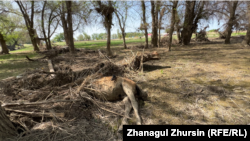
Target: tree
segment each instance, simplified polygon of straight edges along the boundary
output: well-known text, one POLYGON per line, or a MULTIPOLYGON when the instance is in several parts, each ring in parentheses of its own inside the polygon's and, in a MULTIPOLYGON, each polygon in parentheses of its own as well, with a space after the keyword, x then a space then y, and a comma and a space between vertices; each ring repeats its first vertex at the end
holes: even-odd
POLYGON ((0 104, 0 140, 6 140, 8 138, 16 137, 18 134, 16 129, 12 123, 9 118, 6 114, 4 110, 1 106, 1 101, 0 104))
POLYGON ((50 2, 44 1, 43 4, 41 15, 41 23, 42 31, 46 45, 47 50, 48 50, 52 49, 51 45, 51 41, 50 39, 51 37, 54 33, 58 26, 59 22, 59 20, 57 18, 58 15, 55 12, 58 7, 55 2, 50 2), (54 30, 51 33, 51 27, 52 25, 54 30), (53 24, 53 23, 55 23, 54 27, 53 24), (45 27, 46 25, 46 29, 45 27))
POLYGON ((71 53, 75 53, 74 41, 73 34, 72 18, 72 1, 65 1, 67 10, 67 26, 68 24, 67 37, 68 41, 69 49, 71 53))
POLYGON ((5 28, 4 25, 9 23, 9 22, 6 18, 5 16, 7 15, 3 16, 4 15, 1 11, 1 13, 0 16, 1 14, 0 20, 1 24, 0 22, 0 42, 2 49, 1 54, 9 54, 9 51, 6 44, 6 38, 5 34, 6 34, 4 31, 5 28))
POLYGON ((227 23, 226 34, 225 44, 230 44, 230 40, 233 26, 234 20, 236 19, 235 14, 236 9, 237 7, 238 1, 231 1, 233 2, 228 2, 230 13, 230 17, 227 23))
POLYGON ((179 1, 173 1, 172 11, 171 14, 172 12, 171 18, 171 22, 169 34, 169 39, 168 43, 169 51, 171 51, 172 38, 173 30, 174 32, 175 19, 176 15, 177 11, 176 13, 178 2, 179 1))
MULTIPOLYGON (((117 6, 119 7, 119 10, 117 8, 115 11, 116 16, 118 20, 121 32, 122 32, 123 44, 123 45, 125 49, 127 48, 125 38, 126 34, 125 36, 125 26, 127 18, 128 14, 127 16, 128 11, 128 7, 130 7, 130 4, 129 6, 127 1, 122 1, 118 2, 122 5, 117 6), (124 8, 123 12, 124 10, 123 14, 119 11, 123 11, 122 10, 122 8, 124 8)), ((121 34, 117 33, 118 37, 119 37, 119 35, 121 34)), ((119 30, 118 31, 119 33, 119 30)))
POLYGON ((34 51, 39 51, 39 49, 37 45, 38 35, 37 37, 36 30, 34 28, 34 20, 35 6, 35 2, 33 1, 24 2, 20 1, 15 1, 18 5, 23 15, 23 17, 25 21, 26 26, 29 32, 30 37, 32 42, 33 48, 34 46, 34 51), (31 7, 29 8, 25 7, 23 4, 23 3, 27 3, 31 5, 31 7), (30 14, 30 15, 28 14, 29 12, 30 14))
POLYGON ((63 40, 65 40, 64 35, 64 33, 60 33, 56 35, 53 39, 54 41, 61 42, 63 40))
POLYGON ((10 37, 11 39, 10 35, 16 28, 15 23, 14 23, 12 18, 9 17, 9 9, 12 9, 12 7, 9 2, 0 2, 0 42, 2 49, 1 53, 8 54, 9 54, 9 49, 7 47, 6 43, 8 40, 8 36, 10 40, 10 37))
POLYGON ((4 38, 4 36, 0 31, 0 42, 2 49, 1 55, 2 54, 9 54, 9 51, 7 47, 6 42, 4 38))
POLYGON ((84 40, 84 36, 81 34, 77 36, 77 40, 79 41, 83 41, 84 40))
POLYGON ((144 31, 145 39, 145 48, 148 48, 148 32, 147 31, 148 27, 148 23, 146 21, 146 9, 145 2, 143 1, 141 1, 142 13, 143 11, 142 16, 142 20, 143 24, 141 24, 140 29, 143 30, 144 29, 145 33, 144 31))
POLYGON ((159 29, 158 34, 159 32, 158 43, 158 48, 160 46, 161 36, 160 32, 161 34, 160 30, 162 29, 162 19, 164 14, 166 10, 166 9, 164 6, 161 10, 161 12, 159 9, 160 14, 159 21, 158 31, 159 29))
POLYGON ((153 47, 157 47, 158 38, 157 34, 158 24, 158 12, 159 6, 160 6, 158 2, 157 3, 156 5, 154 1, 151 1, 151 8, 152 24, 152 32, 151 45, 152 43, 153 47))
POLYGON ((247 2, 247 11, 248 25, 247 32, 245 37, 243 41, 242 40, 242 44, 246 46, 247 45, 249 45, 250 41, 250 2, 247 2))
POLYGON ((89 15, 92 10, 89 10, 89 3, 91 2, 81 1, 70 1, 72 2, 66 1, 56 1, 58 2, 60 6, 58 8, 57 12, 60 16, 60 25, 63 29, 64 33, 65 41, 68 46, 72 46, 72 41, 70 44, 70 40, 73 40, 73 32, 77 30, 81 27, 83 27, 83 22, 87 23, 89 15), (72 25, 72 30, 70 29, 71 27, 70 25, 72 25), (69 13, 70 11, 70 15, 69 13), (74 26, 74 30, 73 28, 74 26), (71 32, 68 32, 69 31, 71 32))
POLYGON ((97 12, 98 13, 103 17, 104 21, 103 23, 107 33, 107 55, 109 56, 113 56, 110 48, 111 30, 110 32, 112 25, 112 17, 113 17, 112 15, 115 10, 113 6, 112 7, 112 2, 110 1, 108 1, 108 3, 103 2, 99 1, 96 1, 96 4, 98 5, 94 5, 97 12))
POLYGON ((84 39, 89 41, 91 39, 91 35, 90 37, 85 31, 83 34, 84 35, 84 39))
MULTIPOLYGON (((186 1, 185 16, 183 25, 183 29, 181 33, 181 40, 184 45, 188 45, 189 44, 193 33, 195 33, 198 27, 198 23, 199 23, 201 19, 209 19, 210 16, 214 14, 214 11, 212 11, 212 7, 208 7, 208 5, 211 4, 207 1, 186 1), (204 8, 206 5, 208 8, 205 11, 204 8)), ((179 21, 178 22, 179 24, 179 21)))

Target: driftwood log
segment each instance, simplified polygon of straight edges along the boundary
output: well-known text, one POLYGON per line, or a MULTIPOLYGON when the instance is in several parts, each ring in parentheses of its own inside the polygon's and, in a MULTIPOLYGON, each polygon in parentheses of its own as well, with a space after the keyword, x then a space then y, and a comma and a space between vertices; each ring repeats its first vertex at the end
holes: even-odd
POLYGON ((128 60, 124 63, 118 62, 118 64, 122 64, 124 67, 128 67, 133 70, 136 70, 140 69, 141 63, 142 61, 142 63, 152 60, 157 60, 161 59, 160 56, 157 51, 155 51, 151 53, 137 53, 132 59, 128 60))

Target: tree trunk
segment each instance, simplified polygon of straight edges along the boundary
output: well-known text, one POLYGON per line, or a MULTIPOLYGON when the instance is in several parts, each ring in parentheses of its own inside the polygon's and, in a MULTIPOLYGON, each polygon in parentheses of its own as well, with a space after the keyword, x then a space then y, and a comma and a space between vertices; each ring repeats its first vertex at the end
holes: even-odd
POLYGON ((37 39, 36 41, 37 35, 35 29, 33 28, 34 23, 33 18, 34 20, 34 1, 31 1, 31 18, 29 18, 28 14, 21 1, 16 1, 16 3, 17 3, 24 18, 26 26, 28 30, 32 44, 34 48, 34 51, 39 51, 39 49, 37 45, 37 39))
POLYGON ((42 24, 42 30, 45 40, 46 45, 46 49, 48 50, 52 49, 49 43, 48 42, 47 37, 45 32, 44 23, 44 19, 43 21, 44 17, 44 13, 47 2, 48 1, 44 1, 44 4, 42 10, 42 14, 41 18, 42 24))
POLYGON ((158 18, 157 14, 158 15, 157 13, 156 15, 156 9, 158 8, 155 8, 155 2, 153 1, 151 1, 151 9, 152 23, 152 34, 151 43, 153 47, 157 47, 157 25, 158 21, 157 23, 158 19, 156 22, 156 16, 158 18))
POLYGON ((12 138, 17 136, 18 134, 16 129, 8 117, 5 113, 4 109, 1 106, 1 102, 0 104, 0 140, 3 141, 7 139, 8 138, 12 138))
POLYGON ((123 40, 124 49, 127 49, 125 38, 125 34, 124 30, 122 30, 122 34, 123 40))
MULTIPOLYGON (((121 20, 117 12, 115 11, 115 14, 116 14, 119 24, 119 25, 122 32, 123 44, 124 45, 124 49, 126 49, 128 47, 126 46, 126 41, 125 41, 125 29, 124 28, 125 28, 126 17, 125 17, 125 21, 123 20, 122 22, 123 22, 123 27, 122 27, 121 20)), ((127 10, 125 16, 127 16, 127 10)), ((117 36, 119 36, 117 32, 117 36)), ((122 19, 123 19, 123 18, 122 19)))
POLYGON ((71 10, 72 6, 72 1, 66 1, 67 11, 67 18, 68 30, 67 32, 68 36, 69 48, 71 53, 75 53, 74 42, 73 34, 72 19, 72 8, 71 10))
POLYGON ((242 42, 243 45, 248 46, 250 42, 250 2, 247 2, 248 6, 247 13, 248 23, 248 27, 246 35, 243 41, 242 42))
POLYGON ((2 49, 1 53, 4 54, 9 54, 9 50, 6 45, 6 40, 5 42, 4 37, 0 31, 0 42, 2 49))
MULTIPOLYGON (((112 53, 110 46, 111 42, 110 44, 111 37, 111 33, 110 29, 111 31, 112 19, 112 13, 108 13, 110 14, 105 15, 105 23, 104 21, 105 25, 103 26, 105 26, 107 33, 107 55, 109 56, 113 56, 112 53)), ((109 3, 109 7, 112 7, 112 4, 110 0, 109 3)))
POLYGON ((175 20, 176 12, 178 1, 174 1, 173 3, 172 10, 171 22, 169 34, 169 42, 168 43, 169 51, 171 51, 172 37, 173 32, 174 30, 175 20))
POLYGON ((181 31, 182 42, 184 45, 188 45, 190 42, 192 35, 193 20, 195 16, 194 13, 195 5, 196 1, 186 1, 186 5, 185 16, 183 28, 182 33, 181 31))
POLYGON ((158 28, 159 30, 159 34, 158 43, 158 47, 160 47, 161 36, 160 33, 161 28, 162 24, 162 18, 166 9, 167 8, 163 7, 160 13, 159 24, 158 28))
POLYGON ((146 9, 144 1, 141 1, 142 8, 143 14, 143 19, 142 17, 145 32, 144 36, 145 34, 145 48, 148 48, 148 35, 147 28, 146 17, 145 12, 146 14, 146 9))
POLYGON ((182 43, 181 35, 180 30, 180 28, 178 26, 176 30, 177 34, 178 42, 181 43, 182 43))
POLYGON ((231 33, 232 33, 233 22, 235 19, 235 12, 237 7, 238 1, 234 1, 233 4, 232 8, 230 8, 230 18, 227 24, 228 24, 227 28, 226 29, 226 35, 225 44, 230 44, 231 33))
POLYGON ((179 26, 180 22, 180 19, 178 14, 176 10, 175 24, 175 26, 177 34, 178 42, 181 43, 182 43, 181 39, 180 30, 180 24, 179 26))
POLYGON ((64 32, 63 32, 64 34, 64 38, 67 46, 69 46, 69 42, 67 33, 68 29, 67 24, 67 20, 65 18, 65 11, 66 13, 65 8, 65 4, 63 1, 61 6, 62 10, 61 8, 62 11, 61 16, 61 20, 64 32))

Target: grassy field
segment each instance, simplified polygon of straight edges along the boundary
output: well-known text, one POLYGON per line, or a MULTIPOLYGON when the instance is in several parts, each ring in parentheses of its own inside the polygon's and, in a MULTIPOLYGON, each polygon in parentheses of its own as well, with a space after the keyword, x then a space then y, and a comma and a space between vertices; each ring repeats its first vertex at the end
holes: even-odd
MULTIPOLYGON (((104 47, 106 47, 106 40, 99 40, 95 41, 78 41, 74 42, 76 48, 83 48, 92 49, 96 49, 104 47)), ((135 43, 144 43, 144 39, 126 39, 126 43, 128 44, 135 43)), ((111 46, 113 47, 118 46, 123 44, 123 40, 111 40, 111 46)), ((58 42, 54 44, 58 45, 66 45, 66 43, 64 42, 58 42)), ((148 40, 151 41, 151 38, 148 40)))

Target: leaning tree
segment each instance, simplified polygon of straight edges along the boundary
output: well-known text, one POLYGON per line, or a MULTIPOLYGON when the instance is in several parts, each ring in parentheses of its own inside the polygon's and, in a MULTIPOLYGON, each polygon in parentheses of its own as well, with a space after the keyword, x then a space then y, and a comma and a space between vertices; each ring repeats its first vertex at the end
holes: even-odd
POLYGON ((173 1, 172 6, 172 8, 171 12, 172 10, 171 15, 171 22, 169 34, 169 39, 168 43, 169 51, 171 51, 172 37, 172 35, 174 31, 175 19, 176 15, 177 11, 176 13, 177 9, 178 1, 173 1))
POLYGON ((5 111, 1 106, 1 101, 0 104, 0 140, 3 141, 9 138, 12 138, 17 136, 17 134, 18 134, 16 129, 12 123, 9 118, 6 114, 5 111))
MULTIPOLYGON (((123 44, 125 49, 127 48, 125 38, 126 34, 125 36, 125 27, 128 15, 128 8, 132 6, 133 5, 129 4, 134 2, 122 1, 118 1, 120 2, 116 2, 116 7, 117 7, 114 12, 118 20, 119 25, 122 32, 123 44)), ((119 36, 118 33, 117 36, 119 36)))

